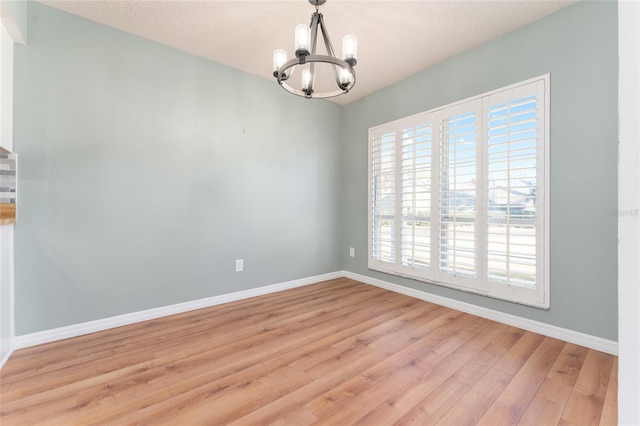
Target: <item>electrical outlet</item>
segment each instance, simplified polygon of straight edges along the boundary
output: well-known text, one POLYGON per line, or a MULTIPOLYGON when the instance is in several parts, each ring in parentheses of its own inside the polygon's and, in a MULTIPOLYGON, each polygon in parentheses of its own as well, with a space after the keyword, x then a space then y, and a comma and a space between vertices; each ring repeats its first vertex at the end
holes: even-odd
POLYGON ((350 257, 355 257, 355 249, 352 247, 349 248, 349 253, 350 257))
POLYGON ((243 270, 243 259, 237 259, 235 262, 235 272, 242 272, 243 270))

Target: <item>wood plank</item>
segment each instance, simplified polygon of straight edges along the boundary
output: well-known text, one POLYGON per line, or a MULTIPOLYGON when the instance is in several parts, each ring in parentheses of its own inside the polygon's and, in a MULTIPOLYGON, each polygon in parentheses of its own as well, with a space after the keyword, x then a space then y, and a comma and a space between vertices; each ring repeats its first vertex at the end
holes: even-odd
POLYGON ((601 398, 596 398, 592 395, 587 394, 581 391, 573 390, 568 400, 561 419, 569 424, 580 425, 598 425, 601 417, 604 400, 601 398))
POLYGON ((600 420, 600 426, 612 426, 618 424, 617 407, 618 409, 618 357, 615 357, 613 364, 610 378, 605 398, 602 414, 600 420))
POLYGON ((527 361, 544 339, 544 336, 530 332, 526 332, 510 349, 501 360, 497 368, 511 375, 515 375, 518 371, 527 361))
POLYGON ((577 380, 578 376, 588 352, 588 349, 568 342, 549 373, 548 377, 556 381, 567 385, 573 387, 577 380))
POLYGON ((475 425, 502 392, 512 380, 512 376, 500 370, 492 368, 467 392, 460 397, 460 401, 453 406, 438 422, 439 425, 475 425))
MULTIPOLYGON (((403 425, 414 424, 433 424, 445 414, 459 399, 469 386, 459 382, 453 378, 449 378, 416 404, 409 410, 401 410, 395 405, 391 405, 387 404, 386 407, 391 407, 395 408, 395 412, 386 412, 387 419, 392 413, 394 417, 390 419, 389 424, 403 425)), ((369 424, 372 424, 379 415, 385 413, 377 410, 368 414, 364 419, 370 420, 369 424)), ((361 424, 368 424, 364 422, 361 424)))
POLYGON ((302 404, 298 403, 289 396, 285 396, 263 406, 255 410, 250 413, 231 422, 230 424, 242 425, 273 424, 279 421, 285 422, 288 419, 294 420, 287 416, 291 413, 300 413, 295 416, 300 416, 307 417, 311 423, 317 422, 318 418, 302 404))
POLYGON ((550 424, 557 424, 560 420, 568 400, 572 392, 572 387, 560 381, 547 377, 544 381, 522 418, 518 424, 520 426, 539 426, 540 419, 543 418, 550 424))
MULTIPOLYGON (((395 370, 394 374, 406 382, 412 381, 423 376, 427 371, 431 371, 435 365, 439 365, 442 359, 453 352, 467 341, 459 335, 459 331, 467 327, 471 327, 468 317, 461 316, 424 338, 416 342, 405 349, 401 357, 406 358, 410 356, 409 360, 404 362, 401 368, 395 370)), ((473 354, 474 348, 468 347, 465 352, 465 356, 473 354)))
MULTIPOLYGON (((413 382, 409 385, 398 395, 393 400, 394 405, 408 411, 417 405, 421 403, 425 396, 429 395, 445 382, 451 378, 461 383, 459 373, 477 357, 485 348, 489 347, 493 333, 479 333, 454 350, 442 357, 413 382), (485 347, 481 348, 478 342, 484 341, 485 347)), ((486 328, 496 328, 496 332, 504 328, 494 324, 486 328)), ((469 388, 470 384, 465 383, 469 388)))
MULTIPOLYGON (((280 426, 289 425, 304 426, 314 424, 316 424, 318 421, 317 417, 306 407, 302 407, 289 413, 270 424, 273 426, 280 426)), ((253 423, 248 423, 242 422, 242 418, 237 424, 248 425, 253 423)))
POLYGON ((589 350, 585 359, 583 367, 580 372, 573 391, 570 396, 562 416, 562 420, 575 424, 582 425, 598 425, 601 417, 605 398, 613 364, 614 356, 593 350, 589 350))
MULTIPOLYGON (((472 360, 454 374, 454 378, 458 381, 472 386, 491 368, 495 365, 498 361, 520 338, 524 334, 523 330, 497 323, 493 323, 493 330, 503 330, 500 334, 480 351, 472 360)), ((485 329, 482 334, 486 336, 485 329)))
POLYGON ((587 368, 582 368, 575 384, 575 390, 599 398, 604 398, 605 396, 615 356, 593 350, 589 350, 584 363, 587 368))
MULTIPOLYGON (((537 347, 519 370, 499 397, 491 406, 478 422, 479 425, 494 425, 499 424, 503 425, 516 424, 524 414, 527 407, 530 403, 564 347, 565 343, 547 336, 537 347)), ((513 365, 510 361, 509 365, 513 365)))
POLYGON ((389 374, 380 379, 364 376, 360 376, 329 392, 306 405, 321 420, 321 424, 336 425, 352 424, 360 418, 362 414, 371 411, 385 400, 396 389, 405 383, 393 375, 389 374))
POLYGON ((448 365, 439 373, 444 373, 439 376, 438 374, 430 375, 428 379, 419 381, 414 387, 393 402, 408 409, 411 405, 415 405, 400 419, 399 424, 434 424, 495 364, 523 334, 522 330, 496 323, 492 323, 482 330, 465 344, 468 348, 481 349, 469 361, 456 371, 443 383, 430 393, 428 397, 415 404, 415 396, 428 391, 439 378, 446 377, 455 363, 451 363, 452 359, 446 358, 442 362, 448 365))
POLYGON ((306 404, 326 393, 331 391, 364 371, 374 365, 386 359, 394 353, 386 348, 380 348, 367 353, 359 358, 344 364, 327 375, 317 378, 312 382, 291 393, 292 398, 298 402, 306 404))

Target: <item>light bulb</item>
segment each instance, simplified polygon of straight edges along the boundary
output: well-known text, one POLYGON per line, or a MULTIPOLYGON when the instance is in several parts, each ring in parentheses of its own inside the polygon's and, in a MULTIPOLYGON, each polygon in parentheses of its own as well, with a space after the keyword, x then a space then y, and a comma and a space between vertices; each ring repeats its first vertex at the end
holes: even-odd
POLYGON ((302 86, 303 90, 307 90, 310 88, 312 79, 312 75, 310 69, 307 68, 302 71, 302 86))
POLYGON ((345 35, 342 41, 342 49, 343 59, 346 61, 352 59, 357 59, 357 38, 354 34, 345 35))
POLYGON ((279 69, 287 60, 287 52, 283 49, 276 49, 273 53, 273 72, 276 73, 279 69))
POLYGON ((303 24, 298 24, 295 29, 295 44, 296 56, 299 51, 303 51, 307 53, 309 52, 310 38, 310 26, 303 24))
POLYGON ((353 78, 352 74, 348 69, 344 68, 340 68, 339 73, 339 78, 340 82, 343 86, 347 86, 348 85, 352 82, 353 78))

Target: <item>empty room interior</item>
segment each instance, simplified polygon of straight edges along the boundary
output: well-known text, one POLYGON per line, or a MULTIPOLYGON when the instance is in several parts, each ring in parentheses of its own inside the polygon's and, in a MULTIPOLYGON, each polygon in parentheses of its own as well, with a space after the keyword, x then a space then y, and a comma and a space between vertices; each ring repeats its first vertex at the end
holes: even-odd
POLYGON ((361 1, 333 0, 245 1, 46 1, 0 0, 2 22, 0 52, 0 224, 0 424, 169 424, 488 425, 640 425, 640 65, 640 1, 361 1))

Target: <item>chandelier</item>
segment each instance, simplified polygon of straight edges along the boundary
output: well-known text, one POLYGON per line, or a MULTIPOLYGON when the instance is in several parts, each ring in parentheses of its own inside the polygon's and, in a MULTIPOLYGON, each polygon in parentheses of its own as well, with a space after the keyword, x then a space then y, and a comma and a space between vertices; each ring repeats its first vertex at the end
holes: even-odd
POLYGON ((324 4, 327 0, 308 0, 316 9, 312 15, 310 25, 300 24, 295 27, 295 58, 288 60, 286 51, 282 49, 275 50, 273 54, 273 75, 284 89, 293 94, 307 98, 328 98, 348 93, 355 85, 356 76, 354 68, 357 62, 357 37, 351 34, 344 36, 342 43, 342 59, 338 58, 335 54, 324 24, 323 15, 318 11, 320 5, 324 4), (318 68, 326 69, 331 68, 335 85, 331 83, 332 88, 324 84, 320 87, 318 68), (327 55, 316 54, 316 50, 318 39, 318 30, 319 28, 327 55), (299 85, 294 86, 289 80, 293 75, 296 67, 300 69, 299 85))

